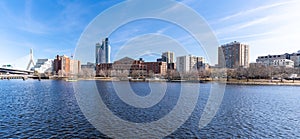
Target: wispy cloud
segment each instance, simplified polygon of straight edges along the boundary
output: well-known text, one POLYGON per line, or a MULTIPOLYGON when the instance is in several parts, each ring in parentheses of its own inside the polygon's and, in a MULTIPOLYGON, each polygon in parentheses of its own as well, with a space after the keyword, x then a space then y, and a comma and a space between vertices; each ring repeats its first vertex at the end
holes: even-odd
POLYGON ((250 40, 254 38, 255 39, 266 36, 271 34, 273 32, 268 32, 264 33, 254 34, 242 35, 230 37, 227 37, 219 39, 221 41, 228 41, 239 40, 243 40, 247 39, 250 40))
POLYGON ((262 18, 255 19, 253 20, 249 20, 242 23, 236 23, 232 25, 225 27, 220 28, 222 29, 218 29, 215 31, 217 35, 224 34, 229 34, 236 31, 244 29, 250 27, 257 25, 264 24, 268 21, 269 21, 270 17, 264 17, 262 18))
POLYGON ((156 32, 158 34, 162 34, 166 32, 167 30, 171 28, 171 26, 167 27, 161 29, 156 32))
POLYGON ((266 5, 255 8, 247 10, 234 14, 224 17, 219 20, 221 22, 226 20, 230 20, 230 19, 239 17, 243 16, 247 16, 247 15, 251 14, 265 10, 272 8, 277 7, 284 5, 289 4, 296 2, 296 0, 289 0, 291 1, 280 2, 268 5, 266 5))

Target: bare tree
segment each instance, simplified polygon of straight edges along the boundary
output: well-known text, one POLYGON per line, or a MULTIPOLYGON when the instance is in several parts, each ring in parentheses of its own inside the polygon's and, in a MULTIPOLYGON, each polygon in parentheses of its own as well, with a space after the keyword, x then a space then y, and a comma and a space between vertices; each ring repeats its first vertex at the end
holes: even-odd
POLYGON ((102 70, 98 71, 98 72, 97 76, 104 77, 106 76, 105 72, 102 70))
POLYGON ((139 78, 140 76, 140 71, 138 70, 132 70, 131 75, 131 77, 135 78, 139 78))
POLYGON ((156 76, 155 75, 153 71, 151 69, 148 73, 148 77, 152 78, 156 76))
POLYGON ((228 82, 230 78, 232 78, 236 77, 236 71, 233 69, 227 69, 227 80, 228 82))
POLYGON ((79 74, 79 77, 84 78, 91 78, 95 77, 95 73, 94 69, 90 68, 82 68, 79 74))
POLYGON ((168 70, 167 74, 167 78, 170 80, 180 80, 181 78, 180 73, 175 70, 168 70))

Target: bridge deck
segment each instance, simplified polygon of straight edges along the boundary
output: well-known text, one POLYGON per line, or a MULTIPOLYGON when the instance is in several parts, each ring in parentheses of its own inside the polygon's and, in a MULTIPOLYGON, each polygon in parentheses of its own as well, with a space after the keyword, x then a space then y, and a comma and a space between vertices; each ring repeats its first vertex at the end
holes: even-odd
POLYGON ((5 68, 1 67, 0 69, 0 73, 2 73, 7 74, 5 73, 14 74, 29 75, 35 73, 33 71, 25 70, 15 69, 5 68))

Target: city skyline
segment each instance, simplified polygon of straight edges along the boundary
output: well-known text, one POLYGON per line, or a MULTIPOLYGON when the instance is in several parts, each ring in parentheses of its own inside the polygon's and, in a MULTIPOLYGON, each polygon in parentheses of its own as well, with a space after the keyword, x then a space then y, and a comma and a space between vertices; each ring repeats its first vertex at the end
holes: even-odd
MULTIPOLYGON (((35 58, 53 58, 53 55, 60 54, 73 55, 77 41, 81 33, 89 22, 100 13, 111 6, 117 4, 122 1, 87 1, 89 2, 81 1, 74 2, 66 1, 47 1, 41 2, 21 1, 0 1, 2 19, 0 24, 2 28, 0 35, 1 41, 1 48, 6 50, 0 52, 1 57, 0 64, 16 64, 11 63, 26 56, 30 47, 39 53, 35 53, 35 58)), ((226 43, 236 40, 250 45, 251 49, 250 62, 255 62, 256 58, 261 55, 276 54, 282 54, 282 49, 283 45, 286 53, 292 53, 298 51, 297 44, 297 36, 299 36, 300 32, 297 26, 299 24, 298 17, 299 2, 294 0, 288 1, 255 1, 247 3, 236 1, 227 1, 217 5, 212 2, 206 1, 183 0, 182 2, 203 16, 217 36, 220 45, 226 43)), ((132 37, 146 33, 157 33, 172 36, 185 46, 194 55, 203 56, 198 46, 190 37, 186 38, 186 33, 172 25, 156 21, 153 28, 149 27, 152 20, 139 21, 127 24, 119 29, 109 36, 111 38, 112 58, 118 49, 132 37), (173 36, 169 34, 178 34, 173 36)), ((19 63, 26 63, 28 59, 19 63)), ((212 61, 212 65, 218 63, 212 61)))

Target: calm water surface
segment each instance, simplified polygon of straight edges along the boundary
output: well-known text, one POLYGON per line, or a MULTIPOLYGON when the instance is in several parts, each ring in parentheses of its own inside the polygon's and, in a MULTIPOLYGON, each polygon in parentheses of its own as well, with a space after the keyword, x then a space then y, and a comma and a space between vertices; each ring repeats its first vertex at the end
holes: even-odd
MULTIPOLYGON (((198 123, 208 97, 211 84, 200 84, 200 96, 196 107, 190 118, 177 130, 166 138, 281 138, 300 138, 300 87, 290 86, 255 86, 233 85, 227 85, 222 103, 217 114, 209 125, 200 130, 198 128, 198 123)), ((88 122, 80 110, 75 97, 72 83, 61 81, 42 80, 41 82, 32 80, 23 81, 19 80, 0 81, 0 138, 107 138, 102 134, 88 122)), ((100 92, 99 92, 104 102, 113 113, 122 119, 139 123, 156 121, 170 112, 177 102, 181 85, 180 83, 168 83, 166 95, 158 105, 142 110, 129 106, 120 100, 112 88, 112 83, 97 81, 96 83, 100 92)), ((148 83, 140 82, 130 84, 136 94, 142 96, 146 96, 150 91, 148 83)), ((74 84, 92 85, 95 81, 79 81, 74 84)), ((188 83, 182 85, 188 85, 188 83)))

